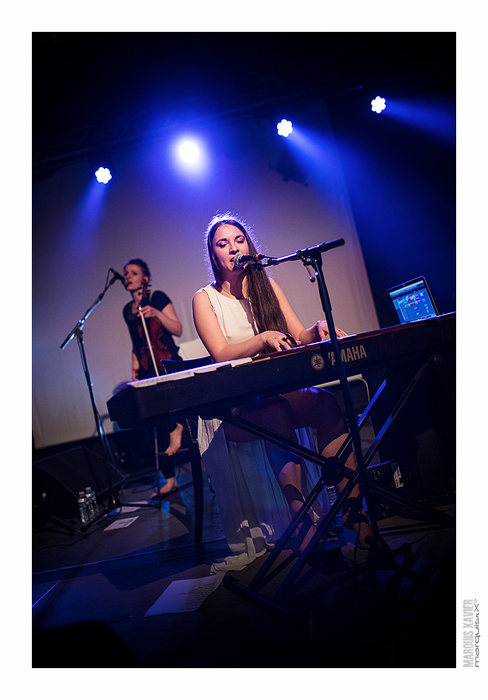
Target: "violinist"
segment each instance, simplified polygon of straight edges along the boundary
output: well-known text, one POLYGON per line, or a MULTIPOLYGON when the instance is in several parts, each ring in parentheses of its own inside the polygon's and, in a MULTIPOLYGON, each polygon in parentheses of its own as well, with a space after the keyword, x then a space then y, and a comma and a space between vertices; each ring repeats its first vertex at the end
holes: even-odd
MULTIPOLYGON (((132 381, 156 376, 162 372, 161 359, 179 360, 180 358, 173 336, 181 337, 182 325, 168 296, 160 290, 149 292, 151 275, 147 264, 141 259, 133 258, 124 267, 125 287, 132 297, 132 301, 127 303, 123 309, 124 319, 128 327, 132 343, 132 381)), ((158 444, 167 443, 164 453, 169 459, 164 459, 161 469, 166 481, 160 489, 160 495, 168 494, 178 488, 172 456, 178 451, 181 446, 183 427, 178 423, 174 423, 166 430, 158 428, 158 444)), ((158 497, 156 492, 151 498, 158 497)))

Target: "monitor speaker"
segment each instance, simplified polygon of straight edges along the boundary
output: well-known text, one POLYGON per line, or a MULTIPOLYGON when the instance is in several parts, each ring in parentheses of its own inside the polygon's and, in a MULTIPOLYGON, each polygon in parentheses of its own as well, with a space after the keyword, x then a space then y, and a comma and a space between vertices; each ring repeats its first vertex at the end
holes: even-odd
POLYGON ((109 496, 110 487, 115 490, 123 483, 123 477, 113 465, 109 464, 107 469, 101 456, 88 448, 80 446, 48 457, 33 464, 33 476, 32 480, 34 508, 63 519, 76 518, 78 514, 77 498, 79 491, 84 491, 89 485, 95 492, 97 501, 102 501, 109 496))
POLYGON ((421 491, 421 486, 416 471, 412 471, 406 467, 400 467, 399 463, 395 461, 376 464, 367 468, 367 475, 371 486, 377 486, 384 490, 387 494, 375 492, 374 487, 371 492, 371 501, 369 505, 373 507, 375 516, 378 520, 398 515, 402 517, 409 517, 417 511, 395 499, 396 496, 406 499, 411 503, 421 505, 423 500, 419 495, 421 491))
MULTIPOLYGON (((414 387, 406 401, 394 418, 379 447, 379 456, 382 462, 397 462, 405 485, 414 490, 420 500, 429 503, 436 503, 455 496, 456 423, 455 380, 454 359, 447 353, 436 362, 432 362, 425 373, 414 387)), ((411 384, 416 366, 402 366, 388 369, 386 375, 387 387, 373 412, 373 423, 377 434, 386 419, 393 417, 392 410, 400 396, 411 384)))

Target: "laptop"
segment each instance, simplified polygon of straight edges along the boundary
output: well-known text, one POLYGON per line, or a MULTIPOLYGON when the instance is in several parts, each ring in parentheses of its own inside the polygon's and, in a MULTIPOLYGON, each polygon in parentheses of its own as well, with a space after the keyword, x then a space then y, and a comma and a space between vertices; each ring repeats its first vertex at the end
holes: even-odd
POLYGON ((409 323, 417 320, 421 320, 431 318, 438 316, 438 311, 425 278, 421 276, 414 279, 391 288, 387 290, 401 324, 409 323))

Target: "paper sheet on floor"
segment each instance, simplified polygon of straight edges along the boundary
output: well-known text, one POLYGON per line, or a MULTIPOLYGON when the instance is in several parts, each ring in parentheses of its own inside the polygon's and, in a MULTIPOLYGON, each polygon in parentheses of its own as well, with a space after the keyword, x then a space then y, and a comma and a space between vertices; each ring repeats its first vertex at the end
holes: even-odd
POLYGON ((224 573, 216 575, 204 577, 196 579, 173 581, 150 609, 145 613, 145 617, 150 616, 171 613, 191 612, 197 610, 210 594, 214 592, 220 584, 224 576, 224 573))
POLYGON ((105 527, 104 531, 124 528, 129 526, 138 519, 139 516, 134 516, 136 517, 121 519, 117 520, 110 525, 106 528, 105 527))
POLYGON ((148 501, 146 499, 145 501, 135 502, 133 503, 129 506, 122 506, 120 510, 121 515, 122 514, 136 511, 140 509, 141 505, 147 505, 148 501))

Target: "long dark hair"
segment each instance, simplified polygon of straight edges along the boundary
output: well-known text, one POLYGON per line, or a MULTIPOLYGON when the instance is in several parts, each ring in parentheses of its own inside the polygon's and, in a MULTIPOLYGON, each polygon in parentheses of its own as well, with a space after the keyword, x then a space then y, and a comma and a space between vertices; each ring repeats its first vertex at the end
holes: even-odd
MULTIPOLYGON (((288 332, 286 321, 273 288, 265 270, 255 270, 250 264, 245 269, 248 298, 252 309, 258 332, 262 332, 272 330, 280 332, 288 332)), ((235 226, 245 235, 249 248, 249 252, 252 256, 258 253, 252 236, 250 227, 232 214, 216 215, 210 222, 205 233, 208 257, 215 282, 216 289, 221 292, 223 278, 212 248, 212 242, 217 229, 224 224, 235 226)))

